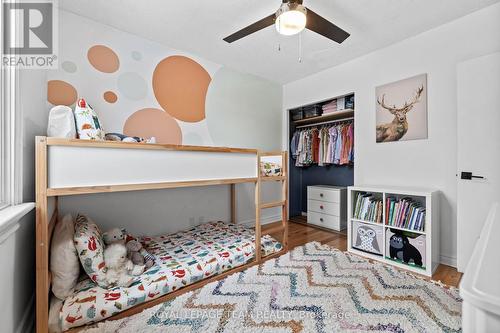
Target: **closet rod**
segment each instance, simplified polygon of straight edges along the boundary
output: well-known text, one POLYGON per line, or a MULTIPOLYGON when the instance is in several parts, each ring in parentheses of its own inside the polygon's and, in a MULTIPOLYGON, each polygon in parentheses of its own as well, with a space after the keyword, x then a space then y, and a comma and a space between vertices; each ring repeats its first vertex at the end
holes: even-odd
POLYGON ((301 128, 312 127, 327 124, 344 122, 345 121, 354 120, 354 117, 350 117, 348 118, 340 119, 331 121, 327 121, 313 124, 303 125, 295 127, 297 129, 301 128))

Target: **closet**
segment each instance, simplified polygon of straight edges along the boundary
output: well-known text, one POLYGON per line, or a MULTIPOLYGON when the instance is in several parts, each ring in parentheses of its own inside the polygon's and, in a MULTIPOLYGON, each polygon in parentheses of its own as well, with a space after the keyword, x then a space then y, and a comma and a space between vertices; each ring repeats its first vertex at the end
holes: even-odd
MULTIPOLYGON (((315 209, 308 207, 308 187, 315 186, 329 186, 341 189, 354 184, 354 165, 355 161, 354 142, 354 133, 355 97, 353 93, 349 93, 322 101, 301 106, 288 110, 289 178, 289 217, 306 216, 315 209)), ((339 205, 346 206, 347 204, 344 199, 339 205)))

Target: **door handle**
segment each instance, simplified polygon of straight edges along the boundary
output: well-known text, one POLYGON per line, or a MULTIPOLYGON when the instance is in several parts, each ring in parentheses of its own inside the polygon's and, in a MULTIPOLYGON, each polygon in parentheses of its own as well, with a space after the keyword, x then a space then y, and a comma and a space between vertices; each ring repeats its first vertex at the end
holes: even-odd
POLYGON ((482 176, 473 175, 472 172, 461 172, 461 179, 467 180, 471 180, 473 178, 480 179, 484 179, 484 177, 482 176))

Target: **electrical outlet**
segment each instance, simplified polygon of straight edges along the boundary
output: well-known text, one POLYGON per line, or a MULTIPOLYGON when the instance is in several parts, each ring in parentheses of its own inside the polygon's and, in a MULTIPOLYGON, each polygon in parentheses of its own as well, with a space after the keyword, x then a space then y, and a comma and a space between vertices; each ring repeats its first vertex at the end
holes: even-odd
POLYGON ((195 219, 194 217, 190 217, 189 220, 189 225, 191 226, 195 226, 195 219))
POLYGON ((200 216, 199 219, 199 224, 203 224, 205 221, 205 217, 204 216, 200 216))

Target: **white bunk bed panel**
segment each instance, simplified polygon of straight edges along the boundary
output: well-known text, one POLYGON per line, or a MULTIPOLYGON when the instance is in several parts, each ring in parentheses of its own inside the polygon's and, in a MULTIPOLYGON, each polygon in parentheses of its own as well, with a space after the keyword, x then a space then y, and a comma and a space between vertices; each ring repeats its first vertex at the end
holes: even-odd
POLYGON ((257 154, 248 152, 216 152, 181 150, 139 149, 96 147, 64 146, 48 145, 48 188, 61 188, 156 183, 251 178, 257 177, 257 154))

